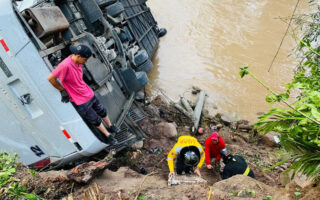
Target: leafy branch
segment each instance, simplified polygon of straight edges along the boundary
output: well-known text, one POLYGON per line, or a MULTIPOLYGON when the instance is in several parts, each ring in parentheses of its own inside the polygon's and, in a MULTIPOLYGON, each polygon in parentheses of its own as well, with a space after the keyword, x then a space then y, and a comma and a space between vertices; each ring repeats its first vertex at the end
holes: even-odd
POLYGON ((279 95, 272 90, 270 88, 251 72, 248 69, 248 65, 240 67, 240 71, 239 74, 242 79, 245 75, 249 75, 257 81, 273 95, 267 95, 267 100, 269 103, 272 102, 279 101, 277 102, 282 102, 288 106, 288 107, 302 115, 311 121, 319 125, 320 125, 320 122, 313 119, 308 116, 302 112, 296 109, 292 106, 286 101, 284 99, 288 98, 288 96, 281 94, 279 95))

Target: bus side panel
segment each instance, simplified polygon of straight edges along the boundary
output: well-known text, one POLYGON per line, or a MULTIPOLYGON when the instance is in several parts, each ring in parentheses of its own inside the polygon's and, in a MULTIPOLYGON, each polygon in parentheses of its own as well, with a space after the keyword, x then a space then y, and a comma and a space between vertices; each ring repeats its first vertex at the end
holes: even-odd
POLYGON ((48 82, 47 77, 49 76, 50 72, 48 68, 32 43, 30 43, 23 48, 15 58, 19 63, 21 65, 20 70, 27 75, 30 80, 28 81, 30 86, 33 90, 32 95, 33 99, 37 100, 37 105, 42 107, 43 115, 33 119, 33 123, 45 134, 48 141, 54 141, 55 146, 62 151, 63 146, 60 146, 65 142, 70 142, 62 133, 61 129, 65 129, 69 134, 74 142, 78 142, 84 150, 93 154, 102 150, 107 146, 98 140, 87 126, 71 104, 72 103, 63 103, 60 101, 61 97, 59 92, 48 82))
MULTIPOLYGON (((25 124, 25 122, 21 123, 21 119, 17 119, 11 110, 8 106, 13 107, 15 106, 11 103, 7 102, 5 104, 6 99, 4 94, 0 94, 0 108, 1 112, 0 117, 0 151, 4 151, 10 153, 18 153, 19 159, 22 162, 27 165, 32 164, 49 156, 46 153, 44 148, 40 145, 31 137, 29 133, 34 131, 33 127, 29 124, 25 124)), ((0 84, 1 91, 4 91, 1 85, 0 84)), ((15 113, 19 113, 18 109, 15 113)))

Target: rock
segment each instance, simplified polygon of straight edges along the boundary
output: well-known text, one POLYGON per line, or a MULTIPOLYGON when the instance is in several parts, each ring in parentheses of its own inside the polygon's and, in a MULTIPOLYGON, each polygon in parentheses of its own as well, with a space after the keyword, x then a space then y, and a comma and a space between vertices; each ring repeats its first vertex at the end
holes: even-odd
POLYGON ((282 172, 279 176, 279 180, 282 186, 285 186, 290 183, 291 179, 290 181, 290 177, 288 173, 286 172, 282 172))
POLYGON ((202 115, 205 116, 209 115, 209 110, 204 108, 202 111, 202 115))
POLYGON ((302 188, 305 188, 310 186, 314 184, 314 180, 313 182, 312 180, 307 178, 307 176, 300 174, 301 173, 296 174, 292 180, 291 179, 293 172, 292 170, 288 172, 282 172, 280 175, 280 182, 283 186, 287 186, 289 184, 294 183, 302 188))
POLYGON ((149 118, 145 118, 138 122, 138 124, 141 128, 147 135, 151 135, 153 134, 153 130, 155 125, 154 126, 154 121, 149 118))
POLYGON ((165 137, 166 138, 175 139, 177 136, 178 135, 176 127, 173 123, 161 122, 155 126, 153 130, 154 131, 153 136, 156 138, 161 138, 165 137))
POLYGON ((272 147, 276 147, 280 145, 275 141, 278 139, 275 139, 280 137, 280 134, 276 132, 272 132, 274 131, 271 132, 266 134, 265 135, 261 134, 259 136, 261 143, 267 146, 272 147))
POLYGON ((247 120, 239 120, 236 122, 238 127, 240 125, 242 124, 245 125, 249 125, 249 121, 247 120))
POLYGON ((232 121, 229 117, 223 114, 222 116, 221 114, 221 121, 227 126, 231 125, 232 121))
POLYGON ((312 180, 307 178, 307 176, 303 175, 299 173, 300 174, 296 174, 294 178, 293 179, 293 180, 296 184, 302 188, 305 188, 309 186, 314 184, 314 180, 313 182, 312 180))
POLYGON ((231 143, 232 142, 231 140, 231 136, 229 131, 225 128, 224 128, 218 131, 220 132, 218 132, 219 136, 227 143, 231 143))
POLYGON ((160 118, 160 116, 159 112, 160 112, 158 108, 155 106, 151 104, 147 106, 147 111, 150 115, 155 117, 160 118))
POLYGON ((215 104, 213 104, 212 107, 214 109, 218 109, 218 106, 215 104))
POLYGON ((241 124, 239 125, 238 126, 238 130, 242 131, 247 132, 251 131, 253 129, 253 125, 249 125, 241 124))
POLYGON ((143 143, 142 139, 141 141, 136 142, 133 144, 132 144, 131 148, 133 148, 135 150, 141 149, 142 148, 144 143, 143 143))
POLYGON ((221 124, 217 124, 216 127, 218 129, 222 128, 224 126, 221 124))
POLYGON ((196 86, 192 86, 192 94, 197 94, 202 90, 200 88, 196 86))

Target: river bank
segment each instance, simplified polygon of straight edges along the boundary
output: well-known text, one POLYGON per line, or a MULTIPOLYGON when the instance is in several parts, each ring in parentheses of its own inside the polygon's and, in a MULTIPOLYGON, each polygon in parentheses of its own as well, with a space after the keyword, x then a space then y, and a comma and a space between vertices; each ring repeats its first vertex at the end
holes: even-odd
MULTIPOLYGON (((76 182, 68 176, 68 170, 53 171, 30 174, 27 169, 20 167, 13 180, 25 187, 28 192, 32 192, 45 199, 110 199, 114 200, 125 199, 164 199, 207 199, 211 187, 211 199, 264 199, 311 199, 309 192, 313 192, 314 199, 320 198, 320 191, 315 192, 316 185, 307 181, 300 182, 296 180, 292 182, 281 173, 287 169, 288 164, 281 165, 275 169, 264 171, 281 159, 278 146, 273 138, 256 134, 246 119, 233 122, 223 119, 219 115, 211 116, 204 110, 202 114, 200 125, 204 130, 203 134, 191 134, 192 124, 188 118, 182 114, 173 106, 167 103, 164 96, 156 96, 149 105, 139 104, 149 116, 138 123, 147 135, 148 138, 119 153, 112 158, 106 169, 92 175, 92 180, 85 184, 76 182), (213 126, 226 142, 226 146, 234 154, 243 156, 256 175, 256 179, 240 176, 236 176, 226 180, 222 180, 219 174, 207 169, 203 165, 201 172, 205 183, 197 184, 184 184, 172 186, 168 186, 167 182, 168 170, 166 159, 168 153, 180 135, 194 135, 203 146, 205 140, 212 132, 213 126), (89 193, 95 197, 86 197, 89 193)), ((106 161, 106 152, 91 158, 95 162, 106 161)), ((7 196, 2 195, 0 199, 11 199, 7 196)))

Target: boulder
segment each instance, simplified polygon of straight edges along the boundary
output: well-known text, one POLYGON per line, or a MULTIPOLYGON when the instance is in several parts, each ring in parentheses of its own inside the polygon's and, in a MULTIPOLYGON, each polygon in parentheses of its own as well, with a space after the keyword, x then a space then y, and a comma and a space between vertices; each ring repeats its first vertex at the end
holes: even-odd
POLYGON ((165 137, 166 138, 175 139, 177 136, 178 135, 176 127, 174 123, 161 122, 155 126, 154 125, 153 133, 154 131, 153 136, 156 138, 161 138, 165 137))
POLYGON ((227 143, 231 143, 232 142, 230 133, 228 129, 227 128, 224 128, 220 129, 218 133, 221 138, 227 143))
POLYGON ((282 172, 279 176, 279 180, 282 186, 285 186, 290 183, 291 179, 290 178, 290 174, 289 176, 288 172, 282 172))
POLYGON ((231 125, 232 124, 232 120, 227 116, 223 114, 221 116, 221 121, 227 126, 231 125))
POLYGON ((159 110, 155 105, 151 104, 149 106, 148 104, 146 111, 147 109, 147 113, 148 113, 152 116, 157 117, 155 118, 160 118, 159 111, 159 110))
POLYGON ((291 183, 289 184, 294 183, 299 186, 299 187, 304 188, 308 187, 314 184, 315 182, 310 179, 306 178, 308 177, 304 175, 300 173, 299 173, 294 176, 292 180, 291 180, 293 172, 292 170, 288 172, 282 172, 280 175, 280 183, 284 186, 289 185, 287 184, 291 183))
POLYGON ((132 149, 137 150, 143 148, 143 144, 144 144, 142 140, 140 141, 138 141, 131 145, 131 147, 132 149))
POLYGON ((275 132, 271 131, 273 132, 268 133, 264 135, 265 134, 259 134, 260 142, 265 145, 271 147, 275 147, 279 146, 278 142, 279 136, 280 138, 280 133, 275 132))
POLYGON ((140 121, 138 123, 142 130, 148 135, 152 135, 153 133, 154 126, 154 122, 149 118, 144 118, 146 119, 143 119, 140 121))

